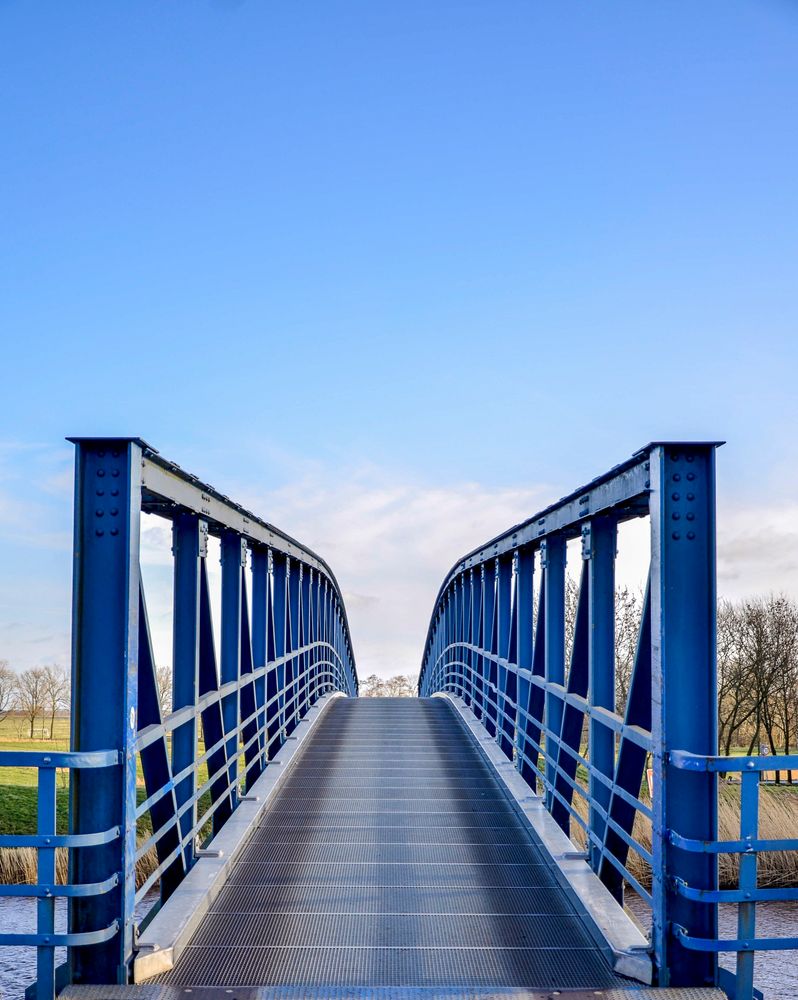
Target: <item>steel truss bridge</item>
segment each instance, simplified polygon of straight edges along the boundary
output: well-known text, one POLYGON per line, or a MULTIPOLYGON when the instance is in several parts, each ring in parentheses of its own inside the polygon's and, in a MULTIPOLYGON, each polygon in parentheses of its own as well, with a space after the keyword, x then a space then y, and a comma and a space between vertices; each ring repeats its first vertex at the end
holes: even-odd
POLYGON ((756 951, 798 947, 798 940, 756 937, 756 903, 798 898, 798 891, 759 887, 756 862, 760 852, 798 850, 798 840, 762 839, 757 822, 761 770, 798 769, 798 757, 721 757, 717 754, 715 652, 715 443, 657 443, 461 559, 445 578, 432 611, 415 699, 359 699, 353 646, 341 591, 329 566, 307 548, 160 456, 139 439, 80 439, 76 443, 71 752, 0 752, 0 767, 31 767, 38 772, 38 829, 34 835, 0 837, 0 847, 30 847, 39 855, 37 884, 0 886, 2 895, 36 897, 36 924, 25 934, 0 933, 0 945, 34 947, 38 958, 34 1000, 112 998, 398 998, 693 997, 751 999, 756 951), (651 562, 625 714, 616 712, 614 600, 618 524, 642 516, 650 522, 651 562), (167 714, 160 700, 140 563, 141 513, 171 521, 173 537, 173 697, 167 714), (741 815, 738 839, 718 840, 718 780, 727 774, 739 779, 741 815), (566 638, 566 544, 581 538, 581 577, 572 635, 566 638), (209 535, 220 539, 221 609, 218 660, 207 562, 209 535), (739 885, 719 889, 716 861, 721 853, 739 856, 739 885), (650 932, 641 931, 622 904, 626 887, 650 910, 650 932), (737 937, 718 939, 718 903, 737 908, 737 937), (57 825, 57 776, 69 773, 69 822, 57 825), (56 852, 69 852, 67 883, 56 879, 56 852), (718 967, 723 952, 736 959, 736 974, 718 967))

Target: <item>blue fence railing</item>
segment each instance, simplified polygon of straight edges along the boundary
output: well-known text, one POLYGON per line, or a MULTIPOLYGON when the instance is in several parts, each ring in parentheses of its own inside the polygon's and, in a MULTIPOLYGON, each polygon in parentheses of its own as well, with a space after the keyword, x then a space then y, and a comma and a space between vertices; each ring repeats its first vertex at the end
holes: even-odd
POLYGON ((0 896, 36 898, 36 928, 26 933, 0 933, 0 946, 35 947, 37 951, 35 1000, 52 1000, 55 987, 55 952, 57 948, 97 945, 108 941, 118 933, 118 922, 115 918, 106 927, 77 933, 56 932, 56 900, 67 898, 97 898, 112 891, 120 884, 117 872, 101 881, 81 884, 63 884, 57 879, 56 851, 77 848, 88 849, 119 841, 121 834, 119 826, 78 834, 59 832, 57 821, 57 771, 114 767, 119 763, 116 751, 82 753, 21 751, 0 751, 0 782, 4 768, 24 768, 36 771, 37 833, 0 836, 0 849, 31 849, 36 851, 36 884, 0 884, 0 896))
POLYGON ((71 753, 0 753, 0 765, 38 769, 38 834, 0 837, 0 847, 36 847, 39 856, 37 884, 0 887, 0 894, 37 897, 36 933, 0 936, 0 943, 38 948, 36 1000, 51 1000, 60 982, 106 984, 127 982, 137 934, 136 904, 157 885, 163 903, 198 860, 198 849, 216 835, 310 707, 328 691, 357 695, 358 684, 347 618, 340 589, 329 567, 315 553, 171 464, 138 440, 78 439, 76 470, 71 753), (141 513, 151 513, 171 521, 173 545, 173 653, 171 706, 162 705, 139 558, 141 513), (217 656, 207 563, 209 535, 219 537, 221 557, 221 621, 217 656), (69 833, 56 832, 56 769, 69 768, 69 833), (69 933, 54 933, 55 898, 68 898, 69 933), (55 848, 69 850, 69 876, 64 886, 56 880, 55 848), (54 948, 68 947, 68 965, 55 970, 54 948))
POLYGON ((468 554, 451 570, 439 592, 429 626, 419 680, 420 695, 451 691, 469 706, 568 835, 584 840, 590 865, 619 901, 629 884, 651 909, 651 950, 659 985, 723 985, 736 1000, 751 1000, 754 951, 796 947, 796 938, 775 940, 754 937, 756 902, 795 899, 796 890, 757 887, 757 854, 766 851, 798 850, 798 839, 764 840, 757 836, 758 771, 798 767, 798 758, 718 758, 717 753, 715 534, 715 443, 655 443, 579 490, 468 554), (650 521, 651 559, 625 710, 616 711, 615 612, 615 567, 618 524, 645 515, 650 521), (741 840, 727 843, 718 840, 718 772, 741 772, 741 840), (566 640, 566 544, 581 538, 581 569, 569 644, 566 640), (735 890, 718 890, 718 854, 739 853, 740 886, 735 890), (737 903, 740 913, 738 939, 718 940, 718 902, 737 903), (720 950, 738 953, 736 981, 732 985, 716 960, 720 950), (648 770, 653 794, 646 795, 648 770))

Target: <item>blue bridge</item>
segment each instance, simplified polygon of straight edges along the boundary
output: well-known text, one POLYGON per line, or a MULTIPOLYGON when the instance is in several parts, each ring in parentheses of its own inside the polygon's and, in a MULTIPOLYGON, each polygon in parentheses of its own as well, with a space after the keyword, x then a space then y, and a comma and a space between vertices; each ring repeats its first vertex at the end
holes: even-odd
POLYGON ((0 838, 0 847, 34 847, 38 856, 37 884, 0 886, 3 895, 36 897, 36 924, 25 934, 0 933, 0 943, 37 949, 35 1000, 111 998, 432 998, 732 998, 751 1000, 756 951, 798 947, 798 940, 756 937, 756 904, 798 897, 798 891, 759 887, 756 862, 760 852, 798 850, 798 840, 764 840, 757 829, 761 770, 798 769, 798 759, 718 756, 715 660, 715 443, 654 443, 565 498, 465 555, 446 575, 432 610, 415 699, 359 699, 353 645, 341 591, 330 567, 305 546, 166 460, 138 439, 76 439, 71 752, 0 753, 0 765, 38 769, 37 834, 0 838), (651 558, 634 664, 623 713, 616 707, 615 570, 618 526, 635 517, 649 519, 651 558), (161 702, 140 564, 141 513, 171 521, 173 536, 173 696, 167 712, 161 702), (719 776, 740 781, 740 837, 718 840, 719 776), (221 540, 221 611, 218 659, 207 565, 208 536, 221 540), (581 542, 581 575, 571 624, 566 613, 566 545, 581 542), (718 888, 720 854, 739 856, 739 885, 718 888), (718 903, 737 908, 737 936, 718 939, 718 903), (69 826, 57 824, 57 775, 69 777, 69 826), (55 878, 58 851, 68 852, 68 879, 55 878), (624 906, 626 892, 637 899, 636 920, 624 906))

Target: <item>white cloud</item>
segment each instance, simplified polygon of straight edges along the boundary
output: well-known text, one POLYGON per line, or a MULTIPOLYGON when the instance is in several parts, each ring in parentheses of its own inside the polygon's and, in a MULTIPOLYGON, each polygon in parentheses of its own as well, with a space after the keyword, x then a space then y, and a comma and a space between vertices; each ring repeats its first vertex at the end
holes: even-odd
POLYGON ((383 675, 417 672, 429 618, 439 586, 455 561, 471 548, 525 518, 545 503, 549 490, 534 485, 495 489, 476 482, 439 486, 402 478, 380 468, 363 467, 342 475, 339 470, 332 476, 315 467, 294 485, 247 498, 245 502, 252 510, 301 540, 328 561, 343 590, 361 677, 373 672, 383 675))

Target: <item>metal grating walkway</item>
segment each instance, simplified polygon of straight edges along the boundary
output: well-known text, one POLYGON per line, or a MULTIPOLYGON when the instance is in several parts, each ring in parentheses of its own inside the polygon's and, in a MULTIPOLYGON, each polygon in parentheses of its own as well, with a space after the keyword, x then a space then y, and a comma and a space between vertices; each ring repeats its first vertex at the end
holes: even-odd
POLYGON ((240 987, 348 988, 391 987, 591 989, 636 985, 614 974, 580 921, 530 833, 514 813, 471 738, 446 701, 439 699, 338 699, 327 708, 208 915, 173 970, 152 982, 178 986, 235 988, 240 987))

